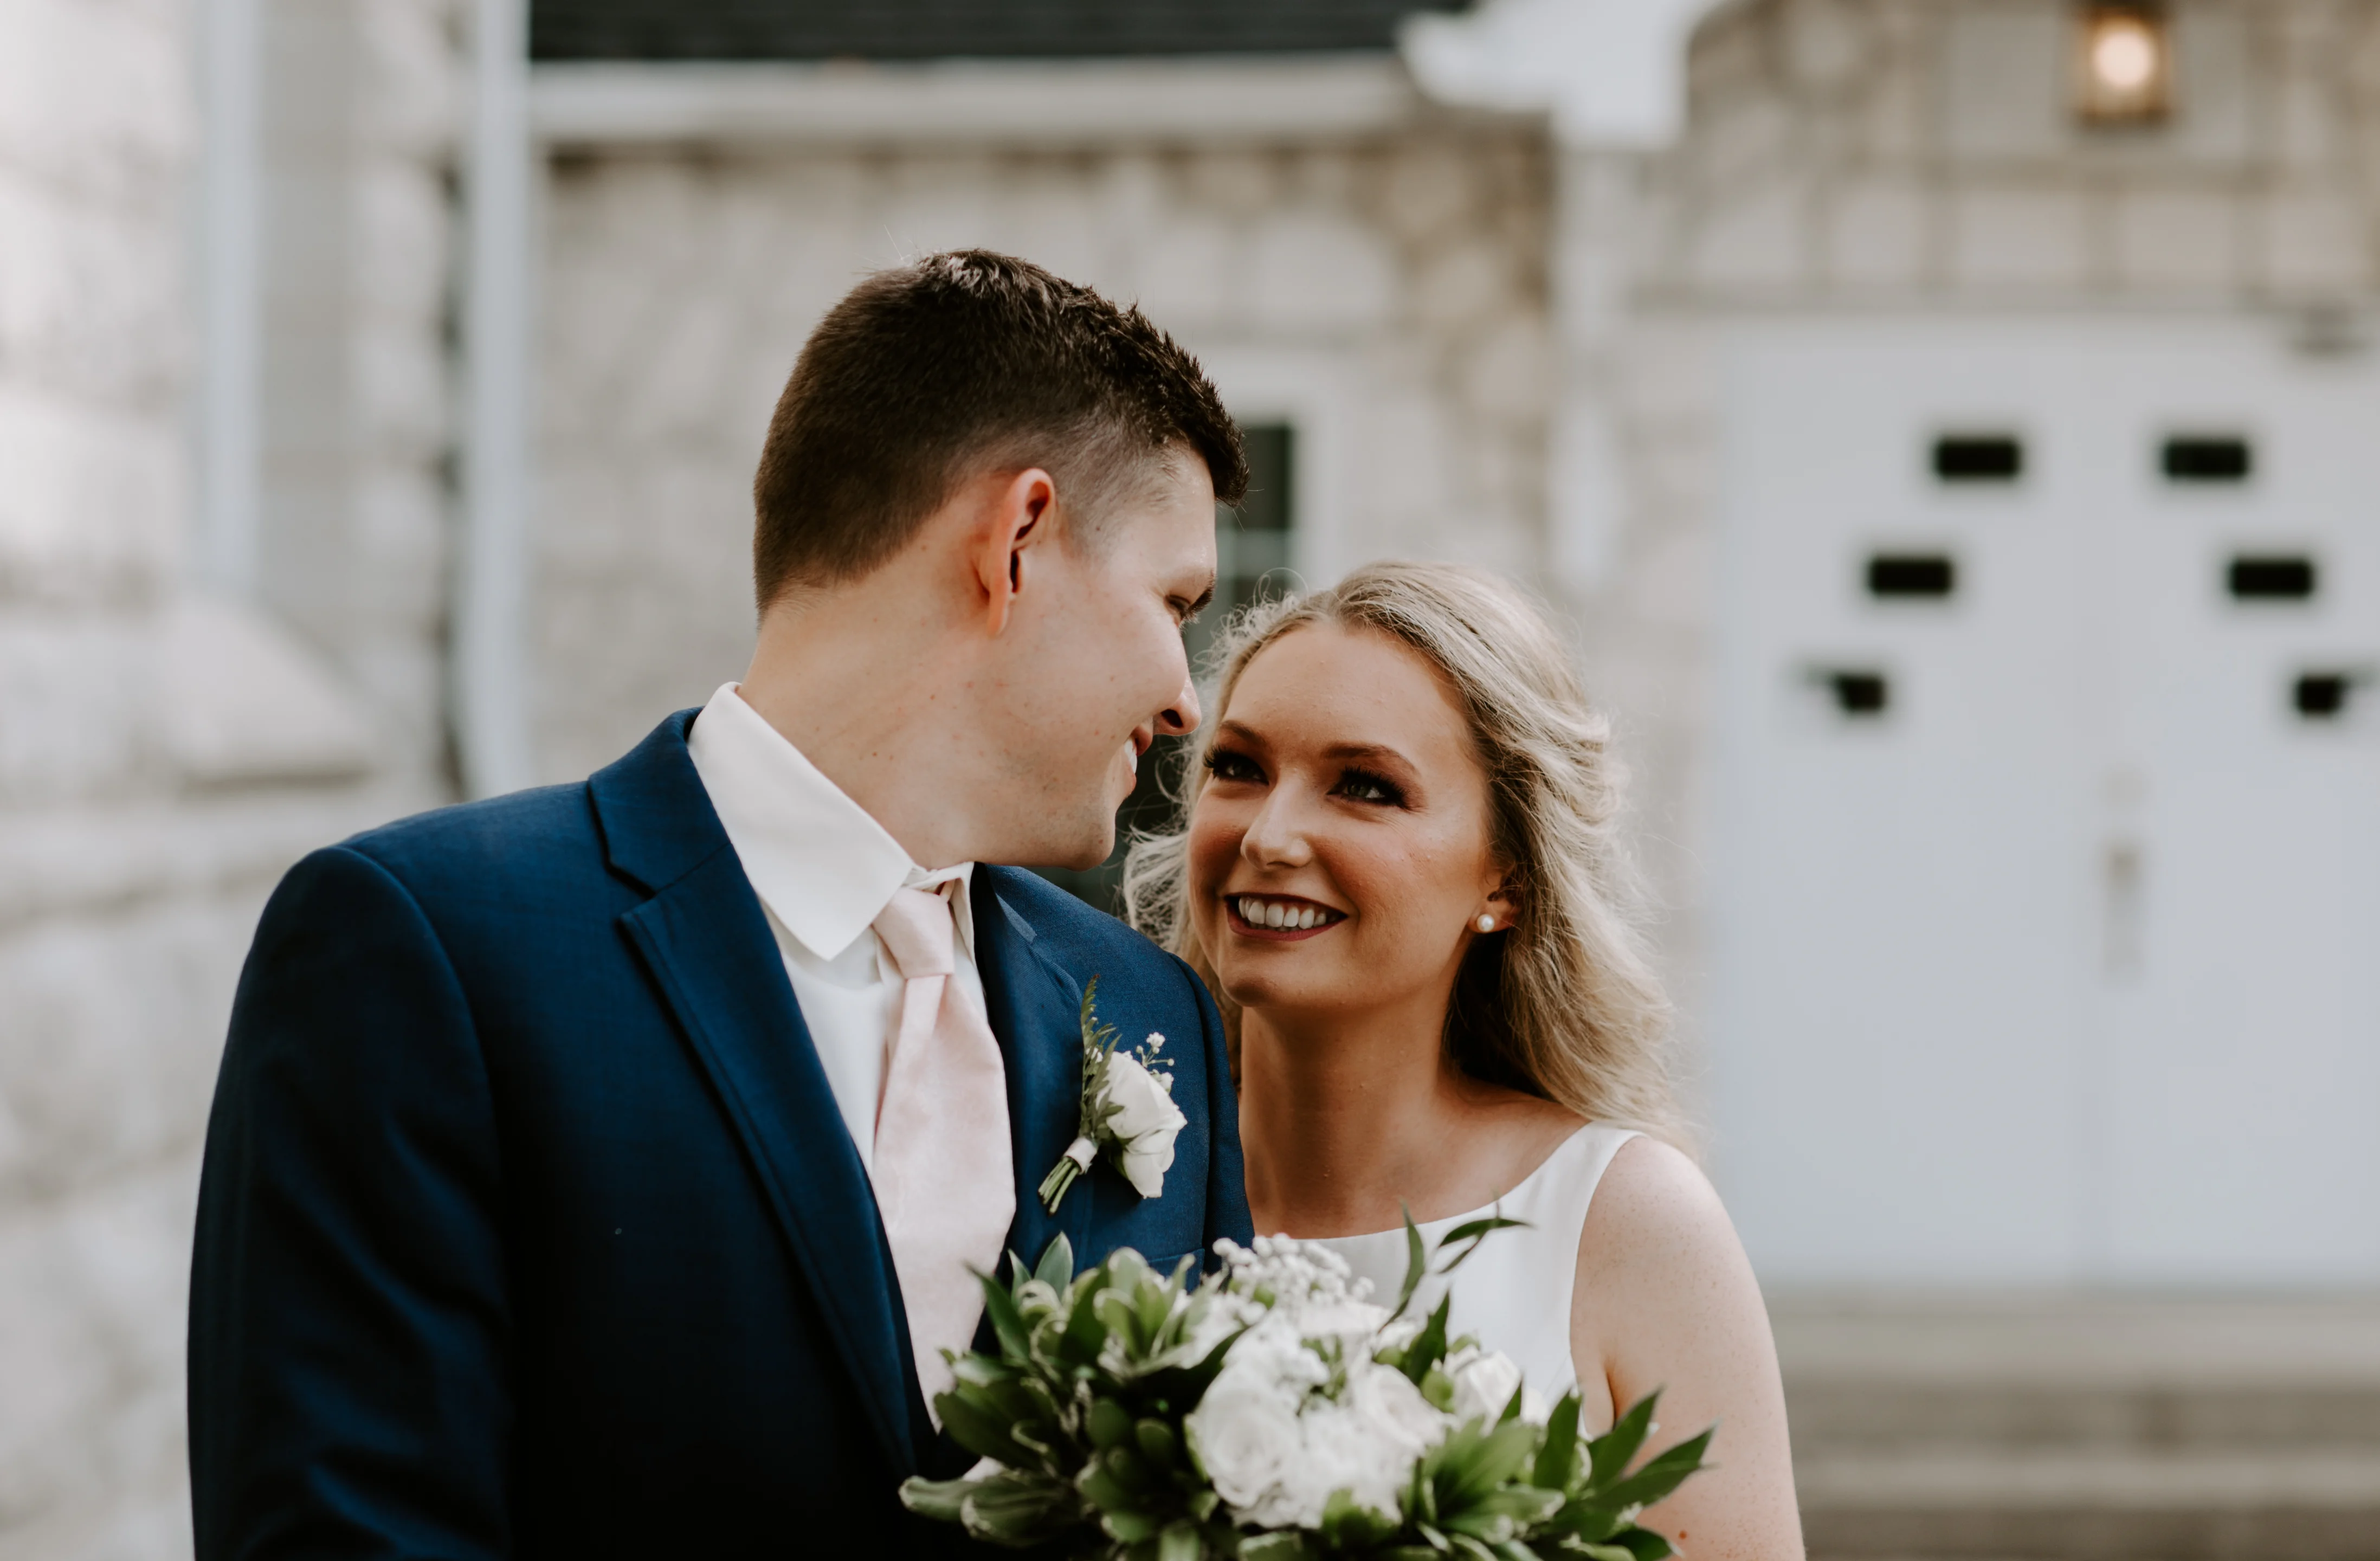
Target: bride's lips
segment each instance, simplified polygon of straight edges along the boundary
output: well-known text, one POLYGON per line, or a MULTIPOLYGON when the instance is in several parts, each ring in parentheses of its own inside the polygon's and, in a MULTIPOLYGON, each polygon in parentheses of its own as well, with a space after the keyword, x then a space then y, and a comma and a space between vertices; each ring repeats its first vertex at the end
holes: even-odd
POLYGON ((1281 942, 1302 941, 1320 935, 1347 919, 1346 914, 1312 902, 1292 897, 1226 894, 1221 897, 1229 926, 1235 934, 1251 939, 1281 942), (1315 913, 1315 925, 1304 926, 1272 926, 1252 920, 1242 912, 1242 901, 1259 901, 1268 905, 1279 905, 1288 912, 1309 911, 1315 913))

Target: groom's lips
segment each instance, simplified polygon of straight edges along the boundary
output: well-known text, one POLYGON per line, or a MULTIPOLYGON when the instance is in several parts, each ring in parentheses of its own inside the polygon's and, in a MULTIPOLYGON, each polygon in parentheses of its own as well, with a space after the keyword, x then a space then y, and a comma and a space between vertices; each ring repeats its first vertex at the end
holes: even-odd
POLYGON ((1308 939, 1329 930, 1347 918, 1342 914, 1335 914, 1312 927, 1295 928, 1274 928, 1249 922, 1240 912, 1235 895, 1224 895, 1222 899, 1229 925, 1235 933, 1253 939, 1289 942, 1308 939))

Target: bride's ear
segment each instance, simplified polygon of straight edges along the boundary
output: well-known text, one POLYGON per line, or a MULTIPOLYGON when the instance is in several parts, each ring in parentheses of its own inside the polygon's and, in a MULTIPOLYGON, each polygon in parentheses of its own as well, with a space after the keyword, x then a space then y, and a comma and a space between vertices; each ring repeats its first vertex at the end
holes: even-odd
POLYGON ((1508 869, 1498 885, 1488 896, 1483 915, 1493 918, 1493 927, 1480 930, 1510 930, 1517 922, 1523 903, 1523 893, 1519 872, 1508 869))
POLYGON ((997 638, 1007 627, 1013 604, 1026 587, 1034 562, 1034 551, 1051 535, 1055 497, 1054 480, 1045 469, 1035 467, 1019 472, 1001 485, 987 518, 978 526, 974 550, 973 569, 989 634, 997 638))

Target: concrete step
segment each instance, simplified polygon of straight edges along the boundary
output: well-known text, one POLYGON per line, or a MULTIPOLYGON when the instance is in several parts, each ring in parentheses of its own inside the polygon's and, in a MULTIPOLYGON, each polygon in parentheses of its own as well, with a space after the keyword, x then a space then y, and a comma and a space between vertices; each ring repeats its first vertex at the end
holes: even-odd
POLYGON ((2095 1561, 2380 1561, 2380 1297, 2260 1300, 2074 1296, 1789 1298, 1771 1305, 1786 1381, 1806 1537, 1813 1558, 2095 1561))
POLYGON ((1962 1556, 2067 1558, 2080 1561, 2380 1561, 2380 1447, 2343 1452, 2327 1448, 2154 1454, 2065 1446, 2032 1451, 1968 1448, 1818 1453, 1796 1460, 1805 1538, 1814 1557, 1962 1556))

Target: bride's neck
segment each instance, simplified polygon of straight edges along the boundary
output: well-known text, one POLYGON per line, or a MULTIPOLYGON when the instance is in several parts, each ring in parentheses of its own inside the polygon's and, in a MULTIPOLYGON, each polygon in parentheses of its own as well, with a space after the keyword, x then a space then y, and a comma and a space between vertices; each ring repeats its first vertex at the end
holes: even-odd
MULTIPOLYGON (((1442 1059, 1443 1002, 1408 1011, 1366 1010, 1361 1014, 1280 1015, 1244 1010, 1241 1022, 1241 1127, 1250 1202, 1259 1229, 1303 1236, 1351 1234, 1395 1227, 1402 1200, 1428 1197, 1462 1107, 1460 1081, 1442 1059)), ((1415 1208, 1417 1219, 1438 1212, 1415 1208)))

